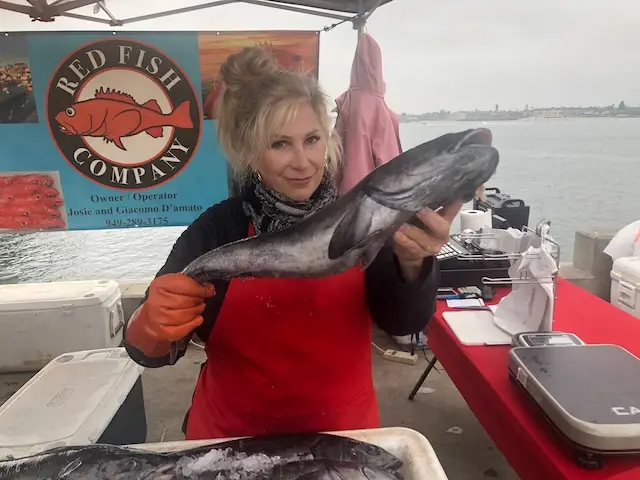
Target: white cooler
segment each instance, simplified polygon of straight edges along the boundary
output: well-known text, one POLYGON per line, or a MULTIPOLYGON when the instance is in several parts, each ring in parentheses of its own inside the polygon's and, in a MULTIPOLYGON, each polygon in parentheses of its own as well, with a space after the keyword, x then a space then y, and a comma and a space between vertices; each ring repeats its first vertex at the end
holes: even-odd
POLYGON ((0 373, 37 371, 57 356, 67 352, 120 346, 123 338, 124 316, 118 282, 111 280, 92 280, 25 284, 0 285, 0 373))
POLYGON ((120 445, 142 443, 146 441, 147 429, 141 378, 144 368, 133 362, 124 348, 114 348, 68 353, 51 361, 0 407, 0 460, 32 455, 55 447, 101 443, 120 445))
POLYGON ((610 303, 640 319, 640 257, 621 257, 615 260, 611 272, 611 290, 610 303))

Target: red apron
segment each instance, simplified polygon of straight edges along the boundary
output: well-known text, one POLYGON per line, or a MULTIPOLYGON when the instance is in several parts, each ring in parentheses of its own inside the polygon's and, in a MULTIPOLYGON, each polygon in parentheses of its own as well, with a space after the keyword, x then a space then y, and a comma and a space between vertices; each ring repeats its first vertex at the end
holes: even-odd
MULTIPOLYGON (((371 372, 371 320, 365 298, 365 275, 359 266, 342 274, 320 279, 275 279, 257 278, 232 280, 206 346, 207 361, 197 382, 186 428, 186 440, 192 440, 255 435, 374 428, 379 426, 378 408, 371 372)), ((248 235, 253 235, 252 224, 248 235)))

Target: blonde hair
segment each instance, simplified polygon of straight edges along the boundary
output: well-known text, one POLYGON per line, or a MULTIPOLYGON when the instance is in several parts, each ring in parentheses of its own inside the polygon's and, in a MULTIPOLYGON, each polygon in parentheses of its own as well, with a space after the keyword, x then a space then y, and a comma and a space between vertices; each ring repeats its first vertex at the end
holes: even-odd
POLYGON ((315 79, 308 75, 283 68, 277 64, 272 54, 259 46, 245 48, 238 53, 230 55, 220 69, 223 85, 221 95, 216 103, 218 126, 217 134, 218 142, 225 153, 237 182, 241 185, 247 180, 262 154, 269 149, 278 132, 295 117, 299 107, 306 103, 310 105, 318 117, 327 140, 327 168, 333 176, 337 173, 342 153, 339 139, 335 131, 331 132, 331 119, 328 112, 327 97, 315 79))

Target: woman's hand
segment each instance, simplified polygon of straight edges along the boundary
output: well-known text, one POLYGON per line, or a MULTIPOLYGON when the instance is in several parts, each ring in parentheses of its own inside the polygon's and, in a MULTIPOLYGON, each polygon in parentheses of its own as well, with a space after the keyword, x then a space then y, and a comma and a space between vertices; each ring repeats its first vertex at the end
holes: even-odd
POLYGON ((416 215, 424 225, 424 230, 408 223, 404 225, 394 234, 394 250, 402 271, 405 281, 409 282, 415 280, 419 275, 424 259, 438 254, 443 245, 448 242, 451 224, 463 205, 463 201, 458 201, 442 209, 437 213, 427 207, 416 215))

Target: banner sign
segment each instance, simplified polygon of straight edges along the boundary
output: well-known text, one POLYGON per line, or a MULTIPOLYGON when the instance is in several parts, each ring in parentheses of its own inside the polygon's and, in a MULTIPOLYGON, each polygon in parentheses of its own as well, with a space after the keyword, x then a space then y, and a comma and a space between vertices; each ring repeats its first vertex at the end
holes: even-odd
POLYGON ((0 37, 0 233, 48 230, 74 230, 188 225, 206 209, 229 195, 227 162, 216 141, 214 103, 220 91, 219 68, 229 55, 247 46, 260 45, 269 50, 282 66, 318 77, 319 33, 302 31, 264 32, 90 32, 14 33, 0 37))

